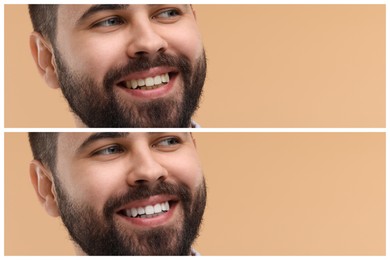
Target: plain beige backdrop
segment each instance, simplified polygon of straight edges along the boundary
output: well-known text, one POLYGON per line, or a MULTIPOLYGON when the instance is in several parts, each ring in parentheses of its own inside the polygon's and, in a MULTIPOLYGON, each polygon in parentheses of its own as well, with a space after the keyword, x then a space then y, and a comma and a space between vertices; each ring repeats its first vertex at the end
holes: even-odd
MULTIPOLYGON (((203 101, 195 119, 204 127, 385 127, 385 5, 195 5, 198 21, 208 56, 209 66, 203 101)), ((74 123, 66 103, 59 91, 48 88, 38 74, 29 50, 29 35, 32 29, 29 19, 26 5, 5 5, 5 127, 73 127, 74 123)))
MULTIPOLYGON (((208 185, 208 201, 202 231, 194 247, 204 255, 385 255, 385 133, 194 133, 208 185)), ((31 156, 26 133, 5 133, 5 255, 74 255, 72 246, 59 219, 50 218, 39 204, 29 180, 29 163, 31 156)))

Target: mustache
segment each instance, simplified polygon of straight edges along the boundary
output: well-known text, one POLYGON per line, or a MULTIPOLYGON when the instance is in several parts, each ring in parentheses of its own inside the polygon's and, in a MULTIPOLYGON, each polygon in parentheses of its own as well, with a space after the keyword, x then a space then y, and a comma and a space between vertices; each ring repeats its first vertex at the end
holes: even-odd
POLYGON ((144 184, 139 185, 134 187, 130 187, 127 192, 119 196, 110 198, 105 204, 103 211, 105 218, 110 218, 115 211, 120 207, 133 201, 139 200, 146 199, 152 196, 159 195, 173 195, 178 197, 180 201, 191 201, 192 199, 190 189, 187 185, 183 184, 175 184, 164 182, 159 182, 158 184, 152 187, 148 185, 144 184))
POLYGON ((113 84, 129 74, 142 71, 148 70, 155 67, 159 67, 163 66, 176 68, 182 74, 191 72, 191 63, 189 59, 184 55, 176 56, 164 53, 159 53, 151 59, 149 55, 140 55, 133 59, 130 59, 126 65, 114 68, 107 72, 106 76, 104 77, 103 84, 106 88, 112 88, 113 84))

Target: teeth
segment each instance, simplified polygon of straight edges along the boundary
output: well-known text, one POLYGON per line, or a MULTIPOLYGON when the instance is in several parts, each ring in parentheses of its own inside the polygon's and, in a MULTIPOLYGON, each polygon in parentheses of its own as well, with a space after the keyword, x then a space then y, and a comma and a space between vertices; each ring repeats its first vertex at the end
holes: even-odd
MULTIPOLYGON (((132 217, 136 217, 138 213, 137 209, 133 208, 129 211, 131 211, 131 215, 132 217)), ((128 213, 127 211, 127 215, 130 215, 128 213)))
POLYGON ((138 214, 143 215, 141 214, 145 214, 145 208, 141 207, 140 207, 136 210, 138 210, 138 214))
POLYGON ((146 80, 141 79, 137 80, 137 82, 138 86, 145 86, 145 81, 146 80))
POLYGON ((169 74, 167 73, 164 74, 155 76, 156 77, 148 77, 144 79, 131 80, 126 82, 126 87, 130 89, 137 89, 135 88, 145 89, 147 90, 156 88, 158 85, 168 83, 169 81, 169 74))
POLYGON ((154 207, 154 213, 158 213, 162 212, 162 208, 161 204, 156 204, 154 207))
POLYGON ((150 77, 148 77, 147 79, 146 77, 145 83, 147 87, 150 87, 154 85, 154 79, 150 77))
POLYGON ((153 81, 154 79, 154 84, 157 85, 161 84, 162 82, 161 76, 158 76, 154 77, 153 81))
POLYGON ((159 215, 159 213, 163 212, 167 212, 170 209, 168 201, 163 203, 161 203, 153 205, 148 205, 144 207, 133 208, 125 210, 126 216, 131 217, 153 217, 159 215))

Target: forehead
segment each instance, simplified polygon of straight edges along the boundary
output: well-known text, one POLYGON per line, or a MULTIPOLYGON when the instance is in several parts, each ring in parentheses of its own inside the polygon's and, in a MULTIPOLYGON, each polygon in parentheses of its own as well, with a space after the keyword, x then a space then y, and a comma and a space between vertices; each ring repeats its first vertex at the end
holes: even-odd
MULTIPOLYGON (((97 5, 77 4, 61 4, 63 5, 59 5, 58 12, 60 16, 64 16, 70 18, 75 18, 73 17, 80 18, 85 13, 89 10, 94 10, 102 9, 100 10, 107 9, 125 9, 131 6, 129 5, 112 5, 114 4, 107 5, 109 4, 101 5, 97 5)), ((146 5, 141 5, 144 6, 148 6, 146 5)))

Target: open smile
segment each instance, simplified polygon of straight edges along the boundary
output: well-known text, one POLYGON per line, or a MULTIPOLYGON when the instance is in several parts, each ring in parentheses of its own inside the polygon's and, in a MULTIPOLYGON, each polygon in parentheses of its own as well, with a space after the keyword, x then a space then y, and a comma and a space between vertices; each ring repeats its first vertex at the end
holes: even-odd
POLYGON ((118 84, 121 87, 132 90, 151 90, 162 87, 169 84, 173 79, 177 76, 178 72, 171 69, 152 68, 151 70, 143 72, 134 73, 122 79, 118 84))
POLYGON ((150 227, 162 225, 166 223, 171 219, 178 204, 178 200, 174 199, 167 199, 159 199, 155 203, 152 198, 152 200, 139 203, 135 203, 132 205, 126 206, 118 211, 117 214, 125 220, 131 224, 143 227, 150 227))
POLYGON ((159 98, 163 97, 172 92, 174 88, 177 77, 178 79, 179 72, 171 68, 153 68, 148 71, 133 73, 128 76, 121 79, 117 84, 117 85, 128 94, 139 99, 147 100, 159 98))
POLYGON ((157 88, 168 83, 170 78, 168 73, 163 73, 165 74, 154 76, 156 77, 150 77, 137 79, 133 79, 129 81, 125 81, 126 87, 126 88, 131 89, 136 89, 149 90, 157 88))

